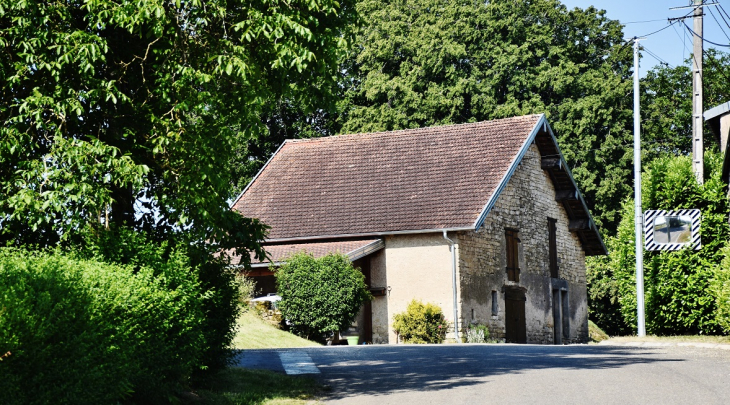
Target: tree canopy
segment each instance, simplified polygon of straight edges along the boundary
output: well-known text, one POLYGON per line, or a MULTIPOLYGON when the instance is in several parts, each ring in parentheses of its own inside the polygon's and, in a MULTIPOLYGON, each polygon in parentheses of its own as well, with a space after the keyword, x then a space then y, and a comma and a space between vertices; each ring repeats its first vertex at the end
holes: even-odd
POLYGON ((356 5, 364 21, 357 33, 355 48, 341 68, 349 74, 345 83, 346 97, 341 106, 340 130, 347 133, 389 130, 478 121, 532 113, 546 113, 558 137, 565 157, 599 224, 611 229, 617 224, 621 200, 630 191, 631 161, 631 46, 625 46, 621 25, 593 7, 569 10, 557 0, 522 1, 362 0, 356 5))
MULTIPOLYGON (((682 65, 674 67, 663 65, 651 69, 641 83, 642 144, 644 159, 648 161, 656 157, 668 154, 691 155, 692 151, 692 84, 691 67, 693 55, 682 65)), ((730 100, 727 84, 730 80, 730 55, 710 49, 705 52, 703 66, 703 99, 706 110, 730 100)), ((716 146, 715 136, 705 125, 705 147, 712 148, 716 146)))
POLYGON ((243 247, 258 251, 257 242, 264 236, 264 226, 229 210, 226 201, 230 196, 230 163, 240 137, 255 138, 265 130, 260 117, 272 101, 283 96, 309 106, 321 94, 319 84, 333 82, 339 57, 349 44, 354 10, 351 4, 332 0, 256 1, 249 2, 158 0, 128 1, 93 0, 65 2, 15 1, 0 1, 0 45, 4 56, 0 61, 0 194, 1 238, 19 243, 51 244, 72 237, 85 227, 114 224, 142 230, 162 240, 174 235, 190 242, 214 242, 223 247, 243 247))

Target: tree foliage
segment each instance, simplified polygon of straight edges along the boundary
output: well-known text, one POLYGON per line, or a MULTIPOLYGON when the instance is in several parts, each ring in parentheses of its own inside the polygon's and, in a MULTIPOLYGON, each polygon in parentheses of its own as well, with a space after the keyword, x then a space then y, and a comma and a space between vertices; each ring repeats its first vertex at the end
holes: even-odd
MULTIPOLYGON (((692 79, 691 72, 692 56, 686 60, 684 65, 673 67, 662 65, 647 72, 646 77, 641 80, 641 106, 643 159, 649 161, 659 156, 669 154, 691 155, 692 151, 692 79)), ((705 109, 730 101, 730 94, 727 90, 727 84, 730 79, 730 55, 710 49, 705 52, 703 66, 703 97, 705 109)), ((706 146, 716 145, 715 136, 707 126, 705 126, 704 137, 706 146)))
POLYGON ((87 243, 100 248, 84 252, 111 263, 160 264, 156 257, 184 247, 189 272, 196 275, 203 291, 212 292, 202 303, 206 318, 205 331, 207 348, 198 367, 222 365, 231 338, 237 297, 224 257, 212 257, 216 251, 238 248, 244 266, 249 263, 251 251, 261 258, 264 253, 260 245, 267 229, 255 219, 244 218, 227 207, 233 184, 231 165, 241 141, 260 137, 267 130, 262 118, 277 99, 291 100, 308 112, 334 82, 339 58, 350 42, 354 8, 349 1, 321 0, 304 1, 92 0, 59 2, 0 0, 0 122, 0 244, 46 246, 60 244, 74 250, 87 243))
POLYGON ((0 62, 0 188, 4 197, 0 203, 3 238, 19 242, 23 236, 33 235, 36 243, 53 243, 59 237, 69 239, 86 226, 114 223, 142 229, 162 240, 174 234, 189 241, 220 243, 224 248, 237 247, 258 250, 256 242, 263 237, 263 226, 228 209, 231 182, 229 164, 240 136, 257 137, 264 129, 259 117, 268 107, 268 102, 282 95, 308 105, 318 98, 320 82, 331 82, 340 53, 347 47, 352 6, 331 0, 257 1, 250 2, 145 0, 140 2, 99 0, 61 3, 4 0, 0 4, 0 46, 5 56, 0 62))
POLYGON ((366 287, 364 275, 354 267, 346 256, 339 254, 333 254, 317 259, 307 253, 300 253, 291 257, 276 271, 277 289, 282 298, 279 305, 283 317, 293 323, 292 329, 297 334, 308 339, 323 341, 328 333, 346 330, 353 322, 363 303, 372 298, 366 287))
MULTIPOLYGON (((720 263, 730 234, 727 221, 728 203, 725 190, 727 186, 721 178, 722 156, 709 152, 706 156, 706 172, 710 173, 702 186, 695 181, 689 157, 661 157, 648 164, 642 179, 642 206, 648 209, 674 210, 695 208, 701 210, 701 232, 702 248, 698 251, 689 249, 673 252, 644 252, 646 327, 648 334, 712 334, 720 332, 716 316, 716 299, 711 284, 720 263)), ((623 214, 616 236, 607 238, 606 243, 610 254, 606 257, 591 258, 588 263, 589 296, 590 318, 611 335, 636 330, 635 242, 633 201, 629 200, 624 204, 623 214)))
POLYGON ((558 137, 566 159, 599 224, 610 230, 617 224, 621 198, 630 192, 631 164, 631 48, 624 45, 621 25, 593 7, 569 10, 556 0, 520 1, 362 0, 356 5, 364 21, 358 32, 354 50, 344 62, 346 96, 340 107, 342 132, 379 131, 478 121, 532 113, 546 113, 558 137))

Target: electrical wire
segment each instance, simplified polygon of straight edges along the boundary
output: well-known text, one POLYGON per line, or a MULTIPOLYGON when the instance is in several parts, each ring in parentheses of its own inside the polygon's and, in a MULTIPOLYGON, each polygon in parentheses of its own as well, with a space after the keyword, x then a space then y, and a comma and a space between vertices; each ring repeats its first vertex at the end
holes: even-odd
POLYGON ((691 52, 687 46, 686 43, 687 37, 687 33, 684 31, 681 32, 685 35, 680 35, 678 29, 677 31, 676 26, 673 26, 673 28, 681 42, 682 40, 683 47, 687 53, 688 55, 692 53, 691 52))
POLYGON ((671 22, 669 22, 668 25, 667 25, 660 29, 652 32, 651 33, 639 36, 637 37, 647 37, 653 35, 666 29, 673 25, 675 22, 673 21, 671 22))
POLYGON ((720 7, 722 6, 721 5, 717 5, 719 6, 718 10, 718 14, 719 14, 721 18, 728 28, 730 28, 730 24, 726 18, 726 15, 725 17, 726 11, 720 7))
POLYGON ((726 33, 724 28, 723 28, 721 23, 719 21, 715 16, 714 13, 711 8, 707 10, 711 13, 710 14, 717 23, 723 33, 730 42, 730 36, 726 33))
POLYGON ((669 67, 673 67, 673 66, 651 51, 645 46, 642 46, 643 51, 650 55, 651 56, 659 62, 669 67))
POLYGON ((665 19, 658 19, 656 20, 635 21, 622 23, 622 25, 635 24, 645 23, 654 22, 665 21, 665 19))
POLYGON ((703 41, 711 44, 717 46, 730 48, 730 45, 722 44, 717 43, 706 39, 702 36, 696 33, 683 21, 682 22, 688 31, 692 33, 693 35, 698 37, 703 40, 703 41))
MULTIPOLYGON (((729 17, 727 18, 730 19, 730 14, 728 14, 728 13, 721 4, 718 4, 719 12, 720 10, 720 15, 723 16, 723 20, 725 20, 725 17, 729 17), (723 15, 724 13, 724 17, 723 15)), ((727 25, 730 27, 730 24, 727 25)), ((726 22, 727 24, 727 21, 726 22)))
MULTIPOLYGON (((712 62, 719 73, 723 76, 726 81, 726 82, 730 82, 730 79, 725 72, 725 71, 716 59, 711 57, 710 56, 707 51, 703 50, 703 52, 706 57, 705 59, 708 60, 712 61, 712 62)), ((703 72, 703 77, 704 75, 704 70, 703 72)))

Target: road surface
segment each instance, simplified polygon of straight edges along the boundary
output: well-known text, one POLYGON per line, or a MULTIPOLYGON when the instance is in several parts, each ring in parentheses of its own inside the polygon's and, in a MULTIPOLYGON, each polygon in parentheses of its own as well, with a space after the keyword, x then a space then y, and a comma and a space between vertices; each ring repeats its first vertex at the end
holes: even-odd
POLYGON ((446 345, 385 345, 242 351, 237 357, 237 366, 252 368, 266 368, 284 373, 311 375, 332 389, 321 400, 328 404, 580 404, 730 404, 730 350, 710 349, 691 347, 625 347, 594 345, 551 346, 537 345, 486 344, 446 345))

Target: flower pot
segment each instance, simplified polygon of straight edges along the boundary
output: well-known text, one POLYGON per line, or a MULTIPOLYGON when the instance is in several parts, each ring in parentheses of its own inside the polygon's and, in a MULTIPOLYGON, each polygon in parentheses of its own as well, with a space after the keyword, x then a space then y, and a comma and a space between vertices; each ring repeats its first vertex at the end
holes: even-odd
POLYGON ((350 336, 346 338, 348 345, 357 345, 359 340, 359 336, 350 336))

